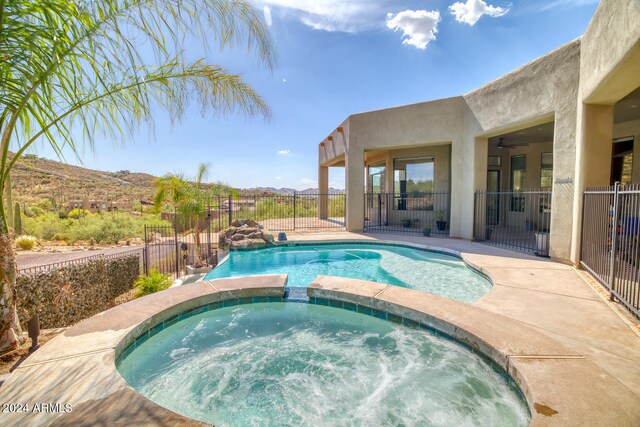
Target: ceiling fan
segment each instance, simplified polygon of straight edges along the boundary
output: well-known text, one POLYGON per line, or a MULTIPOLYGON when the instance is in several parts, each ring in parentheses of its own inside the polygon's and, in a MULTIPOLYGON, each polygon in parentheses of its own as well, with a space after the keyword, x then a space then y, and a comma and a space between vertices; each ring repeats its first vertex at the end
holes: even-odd
POLYGON ((523 146, 525 146, 530 145, 526 142, 514 143, 514 142, 507 144, 505 144, 504 139, 504 137, 499 137, 498 143, 497 144, 497 148, 500 149, 508 149, 523 146))

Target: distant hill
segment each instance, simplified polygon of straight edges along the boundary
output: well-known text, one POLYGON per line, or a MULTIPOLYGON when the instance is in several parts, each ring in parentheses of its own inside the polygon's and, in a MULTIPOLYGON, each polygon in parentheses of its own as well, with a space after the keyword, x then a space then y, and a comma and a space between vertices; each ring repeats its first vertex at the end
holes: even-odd
MULTIPOLYGON (((33 155, 25 155, 17 162, 12 171, 11 176, 14 201, 30 203, 35 203, 44 199, 50 199, 60 206, 71 200, 84 198, 112 200, 118 202, 136 202, 141 201, 152 202, 155 191, 154 184, 155 176, 148 174, 123 170, 116 172, 105 172, 67 164, 33 155)), ((237 190, 241 195, 256 194, 293 194, 296 190, 288 188, 258 187, 256 188, 237 190)), ((317 189, 310 188, 296 193, 317 193, 317 189)), ((344 191, 331 188, 329 193, 336 194, 344 191)))
MULTIPOLYGON (((294 193, 301 194, 318 194, 318 188, 309 188, 302 190, 296 190, 292 188, 282 187, 284 188, 264 187, 254 187, 252 188, 244 189, 240 190, 244 192, 257 193, 262 193, 266 192, 271 193, 286 195, 293 195, 294 193)), ((340 194, 346 191, 333 188, 329 188, 329 194, 340 194)))
POLYGON ((48 198, 60 203, 73 199, 80 199, 86 196, 91 199, 100 199, 105 198, 116 201, 151 201, 154 193, 154 176, 149 174, 126 171, 108 172, 94 170, 82 167, 74 166, 32 155, 26 155, 16 163, 11 174, 13 196, 16 201, 25 202, 34 202, 48 198))

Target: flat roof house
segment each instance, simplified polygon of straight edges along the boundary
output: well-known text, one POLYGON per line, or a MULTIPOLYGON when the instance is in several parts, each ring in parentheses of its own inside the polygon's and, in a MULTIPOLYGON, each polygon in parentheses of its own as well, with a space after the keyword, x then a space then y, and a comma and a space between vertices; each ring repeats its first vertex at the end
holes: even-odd
MULTIPOLYGON (((377 230, 400 231, 421 230, 423 226, 432 226, 433 234, 468 239, 495 241, 511 248, 543 252, 557 259, 575 263, 580 261, 585 190, 590 187, 609 186, 616 182, 623 184, 640 184, 640 159, 632 157, 640 141, 640 1, 602 0, 584 35, 552 52, 470 93, 461 96, 351 115, 319 144, 319 192, 328 194, 328 167, 345 167, 347 201, 346 228, 350 231, 377 230), (541 249, 538 235, 547 240, 541 249)), ((326 217, 326 211, 320 203, 319 216, 326 217)), ((602 215, 609 217, 609 204, 602 215)))

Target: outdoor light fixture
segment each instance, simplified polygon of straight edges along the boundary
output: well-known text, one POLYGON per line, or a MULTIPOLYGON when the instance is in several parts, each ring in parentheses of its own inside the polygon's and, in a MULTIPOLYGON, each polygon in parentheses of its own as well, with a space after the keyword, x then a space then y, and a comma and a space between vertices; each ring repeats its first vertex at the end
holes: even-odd
POLYGON ((39 348, 38 339, 40 332, 39 317, 36 313, 28 322, 28 337, 32 340, 32 344, 29 351, 32 352, 39 348))

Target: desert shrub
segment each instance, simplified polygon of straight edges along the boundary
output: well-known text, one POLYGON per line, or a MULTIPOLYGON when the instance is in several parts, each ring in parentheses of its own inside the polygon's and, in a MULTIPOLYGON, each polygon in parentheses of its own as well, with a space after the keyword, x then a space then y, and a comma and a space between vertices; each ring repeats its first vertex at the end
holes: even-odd
POLYGON ((42 215, 45 212, 40 207, 36 206, 28 206, 25 210, 25 215, 29 217, 34 217, 42 215))
POLYGON ((26 231, 42 240, 62 240, 73 243, 79 240, 89 240, 94 239, 96 243, 109 244, 117 243, 124 240, 137 237, 142 238, 144 234, 144 225, 163 226, 171 225, 168 221, 162 220, 156 215, 132 215, 128 213, 116 212, 97 214, 87 214, 78 218, 71 218, 65 219, 61 218, 55 213, 48 212, 36 217, 23 217, 23 227, 26 231))
POLYGON ((70 211, 67 215, 68 218, 77 219, 90 215, 91 215, 90 211, 82 209, 74 208, 74 209, 70 211))
POLYGON ((64 233, 68 226, 64 221, 60 220, 56 214, 50 213, 45 213, 34 217, 27 217, 23 218, 23 229, 27 232, 43 240, 51 240, 56 233, 64 233))
POLYGON ((148 275, 140 275, 134 283, 134 288, 136 289, 135 298, 137 298, 157 292, 169 288, 172 284, 168 274, 161 274, 157 269, 151 269, 148 275))
POLYGON ((51 241, 52 240, 57 241, 63 241, 67 240, 67 238, 64 233, 55 233, 52 237, 51 241))
POLYGON ((45 211, 52 211, 53 209, 53 205, 49 199, 42 199, 37 203, 38 207, 45 211))
POLYGON ((27 235, 23 235, 16 238, 16 245, 19 249, 24 250, 29 250, 33 249, 35 245, 37 240, 36 237, 27 235))

